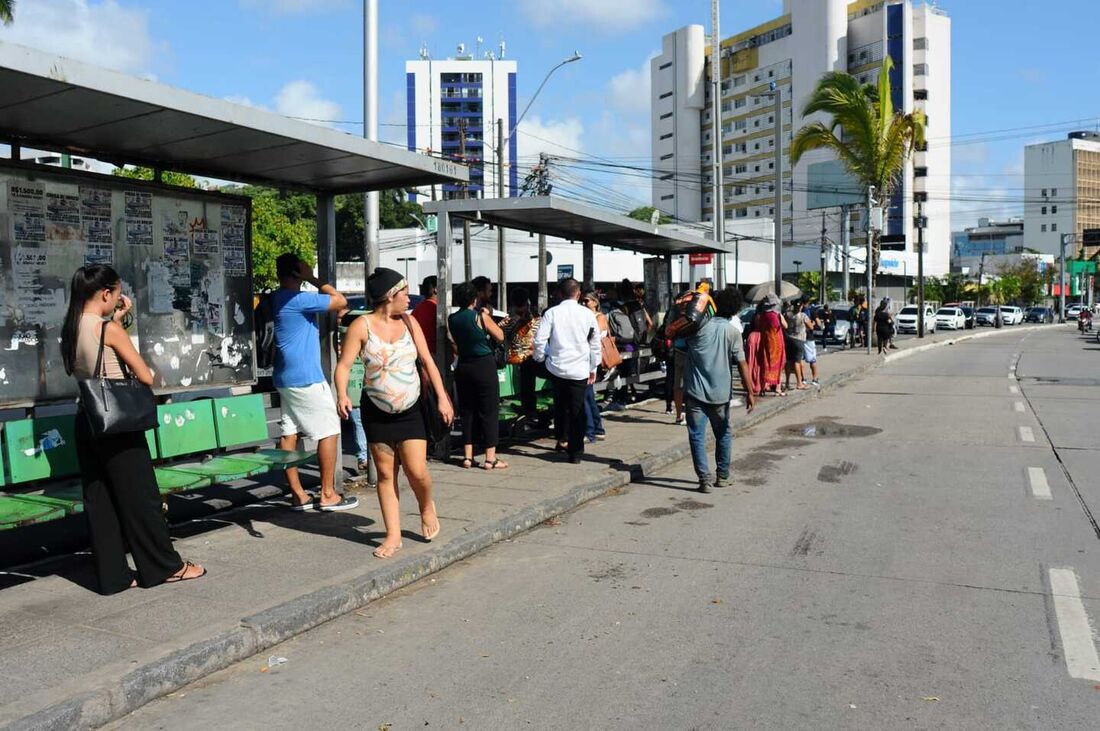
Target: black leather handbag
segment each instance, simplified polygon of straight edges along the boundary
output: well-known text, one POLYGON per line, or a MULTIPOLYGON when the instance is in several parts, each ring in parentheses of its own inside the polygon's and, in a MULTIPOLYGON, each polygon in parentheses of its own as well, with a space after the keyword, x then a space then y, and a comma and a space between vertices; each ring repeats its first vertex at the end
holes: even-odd
POLYGON ((104 321, 100 336, 100 344, 93 378, 78 380, 82 407, 94 436, 110 436, 133 432, 143 432, 156 426, 156 400, 151 388, 134 378, 120 358, 119 362, 124 379, 107 379, 104 374, 103 363, 106 329, 109 321, 104 321))

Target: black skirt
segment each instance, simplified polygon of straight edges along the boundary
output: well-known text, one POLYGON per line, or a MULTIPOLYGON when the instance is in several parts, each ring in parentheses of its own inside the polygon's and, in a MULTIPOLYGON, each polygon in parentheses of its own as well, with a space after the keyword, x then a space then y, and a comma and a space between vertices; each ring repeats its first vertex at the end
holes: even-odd
POLYGON ((393 444, 408 440, 427 440, 427 432, 419 399, 407 410, 394 414, 382 411, 364 391, 361 398, 361 416, 368 443, 393 444))

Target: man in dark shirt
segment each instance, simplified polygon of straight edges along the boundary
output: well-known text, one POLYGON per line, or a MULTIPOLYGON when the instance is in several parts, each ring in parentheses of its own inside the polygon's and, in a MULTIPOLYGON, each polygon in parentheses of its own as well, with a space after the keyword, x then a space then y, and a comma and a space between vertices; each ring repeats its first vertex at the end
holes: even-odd
POLYGON ((420 293, 423 298, 410 315, 419 323, 429 349, 434 355, 436 351, 437 333, 438 329, 437 322, 437 276, 427 276, 420 285, 420 293))

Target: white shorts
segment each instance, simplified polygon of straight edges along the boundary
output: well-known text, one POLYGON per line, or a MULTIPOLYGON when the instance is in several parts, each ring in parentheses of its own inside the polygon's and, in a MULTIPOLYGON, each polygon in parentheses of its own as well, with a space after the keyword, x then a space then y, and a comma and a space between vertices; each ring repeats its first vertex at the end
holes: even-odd
POLYGON ((303 387, 277 388, 281 398, 281 409, 282 413, 280 424, 282 437, 298 434, 319 440, 341 433, 341 424, 328 382, 322 382, 303 387))

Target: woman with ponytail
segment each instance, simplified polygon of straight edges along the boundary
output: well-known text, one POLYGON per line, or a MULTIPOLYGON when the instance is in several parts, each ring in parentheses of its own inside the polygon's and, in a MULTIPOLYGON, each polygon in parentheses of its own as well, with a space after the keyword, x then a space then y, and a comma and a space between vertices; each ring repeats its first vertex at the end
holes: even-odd
MULTIPOLYGON (((145 587, 198 578, 206 574, 205 568, 182 560, 172 546, 144 433, 137 432, 95 437, 82 411, 77 415, 75 436, 83 483, 84 512, 88 519, 91 547, 101 594, 113 594, 138 585, 145 587), (126 560, 127 545, 136 565, 136 579, 126 560)), ((68 307, 62 330, 61 350, 65 371, 79 380, 97 377, 96 366, 102 340, 103 347, 102 372, 107 379, 124 379, 123 363, 137 380, 151 387, 154 377, 120 323, 133 307, 130 299, 121 294, 121 280, 111 266, 91 265, 77 269, 72 279, 68 307)))

